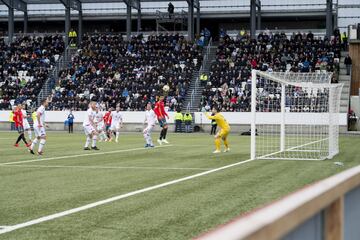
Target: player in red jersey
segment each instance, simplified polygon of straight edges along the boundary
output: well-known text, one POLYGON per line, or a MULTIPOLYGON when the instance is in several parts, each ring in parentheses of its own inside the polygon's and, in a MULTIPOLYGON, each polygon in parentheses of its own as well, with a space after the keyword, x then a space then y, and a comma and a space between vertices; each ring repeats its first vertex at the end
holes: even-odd
POLYGON ((30 145, 26 140, 24 134, 23 120, 24 118, 22 111, 22 105, 20 104, 19 103, 14 113, 14 115, 13 119, 15 123, 15 126, 19 134, 19 135, 15 144, 13 145, 16 147, 18 147, 21 140, 25 143, 28 148, 30 145))
POLYGON ((106 133, 109 141, 113 140, 112 139, 110 127, 112 122, 111 112, 112 114, 112 108, 109 108, 108 112, 106 112, 104 116, 104 120, 106 128, 106 133))
POLYGON ((169 117, 165 110, 164 103, 164 96, 160 96, 158 101, 155 105, 154 111, 158 119, 159 124, 162 129, 160 133, 160 136, 158 140, 157 140, 160 145, 161 145, 164 143, 169 144, 169 143, 166 139, 166 138, 168 127, 166 120, 166 118, 169 119, 169 117))

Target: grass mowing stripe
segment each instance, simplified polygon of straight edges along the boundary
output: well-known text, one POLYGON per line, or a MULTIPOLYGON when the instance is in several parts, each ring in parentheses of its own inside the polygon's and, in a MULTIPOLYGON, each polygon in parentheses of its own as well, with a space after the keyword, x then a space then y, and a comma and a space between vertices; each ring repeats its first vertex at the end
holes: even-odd
POLYGON ((96 202, 61 212, 46 216, 26 222, 10 226, 4 229, 0 229, 0 235, 30 226, 38 224, 73 214, 79 212, 93 208, 126 198, 143 193, 162 188, 196 178, 207 175, 243 164, 253 161, 255 159, 250 159, 243 161, 221 167, 186 177, 174 180, 142 189, 131 192, 96 202))
POLYGON ((176 167, 159 167, 139 166, 113 166, 115 167, 107 166, 76 166, 68 165, 70 166, 62 165, 23 165, 25 164, 17 165, 1 165, 0 163, 0 167, 10 167, 31 168, 65 168, 86 169, 136 169, 147 170, 145 169, 154 170, 211 170, 214 168, 196 168, 176 167))
MULTIPOLYGON (((55 157, 46 158, 27 160, 14 162, 0 163, 0 165, 13 165, 25 163, 43 161, 56 160, 61 159, 74 158, 79 157, 90 156, 101 155, 118 153, 135 151, 146 150, 151 150, 148 148, 134 148, 132 149, 127 149, 119 150, 104 152, 95 152, 84 154, 71 155, 55 157)), ((171 147, 175 145, 165 145, 163 146, 159 146, 153 147, 157 149, 160 148, 171 147)))

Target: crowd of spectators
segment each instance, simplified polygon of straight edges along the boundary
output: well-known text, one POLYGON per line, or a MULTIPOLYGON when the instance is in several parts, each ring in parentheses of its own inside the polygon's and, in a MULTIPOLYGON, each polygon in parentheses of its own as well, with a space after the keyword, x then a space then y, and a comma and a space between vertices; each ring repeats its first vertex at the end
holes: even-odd
POLYGON ((35 101, 44 83, 47 79, 49 73, 58 57, 61 55, 64 50, 64 44, 62 36, 57 35, 39 37, 27 36, 17 38, 9 45, 5 43, 4 39, 0 39, 0 109, 11 109, 11 105, 26 101, 30 104, 31 101, 35 101))
POLYGON ((55 110, 71 109, 76 110, 86 110, 89 101, 97 101, 103 109, 120 105, 122 110, 134 111, 143 110, 147 102, 155 102, 155 97, 164 94, 163 86, 168 85, 170 90, 164 95, 168 95, 165 100, 168 109, 172 111, 181 106, 192 78, 193 71, 200 68, 202 57, 202 48, 196 44, 190 42, 180 35, 152 35, 145 37, 141 35, 133 37, 130 41, 125 41, 120 35, 97 34, 84 36, 78 51, 73 58, 69 68, 60 72, 59 83, 53 93, 50 109, 55 110))
MULTIPOLYGON (((233 38, 225 34, 220 38, 220 42, 217 51, 217 58, 212 64, 209 79, 202 95, 201 106, 202 110, 208 110, 215 105, 221 106, 222 111, 235 111, 239 112, 246 111, 250 111, 251 81, 251 70, 255 69, 263 71, 286 72, 308 72, 323 71, 334 72, 338 71, 341 46, 341 38, 337 35, 329 39, 325 37, 317 37, 312 33, 294 33, 290 36, 279 32, 273 33, 266 31, 259 34, 253 41, 245 31, 241 31, 239 35, 233 38)), ((279 91, 279 88, 273 88, 265 84, 257 87, 265 91, 261 94, 268 94, 266 97, 269 101, 270 95, 276 98, 277 94, 270 91, 279 91)), ((260 84, 261 80, 257 82, 260 84)))

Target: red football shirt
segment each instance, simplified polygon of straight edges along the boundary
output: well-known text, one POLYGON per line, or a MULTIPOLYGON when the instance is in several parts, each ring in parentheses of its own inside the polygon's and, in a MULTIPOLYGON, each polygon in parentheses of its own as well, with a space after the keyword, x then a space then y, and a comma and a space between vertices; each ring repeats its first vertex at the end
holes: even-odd
POLYGON ((111 125, 112 120, 111 113, 112 112, 107 112, 104 116, 104 121, 106 125, 111 125))
POLYGON ((21 110, 19 110, 21 109, 17 110, 14 112, 14 116, 13 119, 15 123, 15 125, 16 127, 23 126, 23 115, 21 110))
POLYGON ((157 117, 160 118, 164 118, 165 116, 169 116, 168 115, 165 110, 164 103, 163 101, 158 101, 155 105, 154 111, 157 117))

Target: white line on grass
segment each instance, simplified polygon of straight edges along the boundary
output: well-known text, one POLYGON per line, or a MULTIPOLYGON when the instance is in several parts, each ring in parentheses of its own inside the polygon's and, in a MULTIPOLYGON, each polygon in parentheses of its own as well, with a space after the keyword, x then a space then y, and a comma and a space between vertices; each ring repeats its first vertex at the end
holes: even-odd
POLYGON ((38 224, 66 216, 86 210, 110 203, 123 199, 136 195, 154 190, 172 185, 203 176, 230 168, 243 164, 253 161, 255 159, 249 159, 247 160, 228 165, 218 168, 203 172, 193 175, 178 179, 167 182, 149 187, 131 192, 96 202, 61 212, 46 216, 26 222, 10 226, 4 229, 0 229, 0 235, 6 233, 10 232, 30 226, 38 224))
MULTIPOLYGON (((0 163, 0 165, 14 165, 19 164, 32 162, 45 161, 63 159, 72 158, 88 156, 92 156, 101 155, 118 153, 135 151, 146 150, 151 150, 148 148, 135 148, 131 149, 127 149, 119 150, 104 152, 94 152, 83 154, 71 155, 61 156, 57 157, 43 158, 28 160, 13 162, 0 163)), ((161 148, 170 147, 174 145, 165 145, 163 146, 157 146, 154 148, 161 148)))
POLYGON ((214 168, 197 168, 177 167, 159 167, 139 166, 89 166, 76 166, 68 165, 70 166, 62 165, 26 165, 23 164, 19 165, 0 165, 0 167, 9 167, 30 168, 65 168, 86 169, 137 169, 148 170, 146 169, 153 170, 210 170, 214 168))

